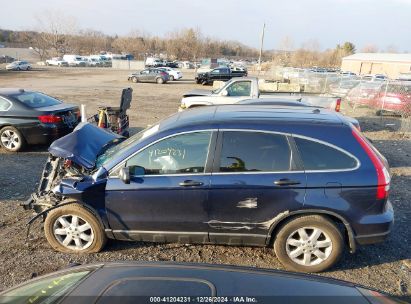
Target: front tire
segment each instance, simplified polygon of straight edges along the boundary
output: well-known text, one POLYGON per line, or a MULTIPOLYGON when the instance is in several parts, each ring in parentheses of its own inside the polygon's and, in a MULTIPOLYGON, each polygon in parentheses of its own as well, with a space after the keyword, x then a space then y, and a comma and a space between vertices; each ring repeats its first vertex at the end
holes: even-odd
POLYGON ((106 244, 107 238, 102 226, 96 216, 90 211, 84 207, 76 203, 72 203, 55 209, 48 213, 44 225, 44 229, 46 238, 50 245, 57 251, 68 253, 95 253, 101 251, 106 244))
POLYGON ((170 81, 174 81, 175 79, 173 75, 170 75, 169 77, 170 81))
POLYGON ((138 78, 136 77, 132 77, 131 79, 133 83, 137 83, 138 82, 138 78))
POLYGON ((318 215, 310 215, 306 216, 300 216, 292 219, 282 225, 275 238, 274 248, 276 256, 287 269, 300 272, 321 272, 333 266, 339 259, 342 253, 344 246, 343 236, 337 226, 326 217, 318 215))
POLYGON ((9 126, 0 130, 0 142, 1 146, 5 148, 8 151, 12 152, 16 152, 20 151, 24 148, 26 143, 24 138, 22 134, 16 128, 9 126))

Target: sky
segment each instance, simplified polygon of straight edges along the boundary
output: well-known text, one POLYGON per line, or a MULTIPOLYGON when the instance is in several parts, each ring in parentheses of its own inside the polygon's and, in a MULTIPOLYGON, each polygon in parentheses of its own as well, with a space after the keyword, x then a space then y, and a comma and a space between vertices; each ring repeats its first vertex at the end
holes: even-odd
POLYGON ((287 46, 294 49, 306 44, 316 45, 320 49, 334 48, 338 44, 348 41, 353 42, 359 51, 370 44, 382 51, 393 49, 400 52, 411 52, 411 37, 409 30, 411 11, 411 0, 248 0, 158 0, 154 1, 130 0, 115 1, 111 0, 0 0, 0 8, 7 8, 7 14, 3 13, 0 22, 0 28, 16 30, 36 29, 36 18, 41 18, 47 10, 57 12, 65 18, 74 18, 78 27, 84 29, 94 29, 110 34, 125 35, 137 29, 153 35, 163 36, 172 31, 183 28, 199 28, 204 35, 223 40, 236 40, 253 47, 259 47, 262 24, 266 22, 264 49, 284 49, 284 37, 289 37, 287 46))

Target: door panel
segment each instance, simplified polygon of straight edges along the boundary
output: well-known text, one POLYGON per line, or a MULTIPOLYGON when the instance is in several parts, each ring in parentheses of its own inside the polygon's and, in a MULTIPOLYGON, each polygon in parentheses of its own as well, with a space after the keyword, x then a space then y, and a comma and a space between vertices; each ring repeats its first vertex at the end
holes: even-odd
POLYGON ((131 235, 133 239, 155 241, 177 241, 183 236, 190 236, 190 239, 182 238, 185 242, 204 242, 208 240, 207 231, 207 221, 208 217, 207 208, 210 179, 210 173, 206 173, 207 163, 212 162, 212 158, 207 159, 209 149, 214 149, 216 137, 211 131, 198 131, 171 136, 149 145, 126 161, 124 166, 130 171, 130 184, 126 184, 112 173, 107 183, 106 190, 106 206, 110 227, 116 232, 131 235), (144 167, 144 174, 141 173, 144 167))
POLYGON ((306 181, 304 173, 283 173, 261 174, 213 174, 211 178, 210 201, 209 229, 211 242, 219 243, 227 241, 227 236, 234 238, 236 234, 251 234, 255 235, 254 242, 264 242, 271 226, 275 218, 292 210, 303 208, 306 181), (287 179, 300 183, 297 185, 275 185, 274 182, 282 179, 287 179))
POLYGON ((289 143, 289 139, 284 135, 264 132, 250 131, 226 131, 219 133, 219 137, 211 181, 209 199, 209 236, 211 242, 220 243, 228 242, 234 244, 264 245, 270 228, 275 219, 289 212, 303 207, 306 183, 306 175, 298 166, 292 155, 297 155, 291 152, 292 148, 289 143))
POLYGON ((174 241, 183 232, 205 232, 197 236, 199 240, 191 240, 195 242, 202 242, 207 234, 207 203, 210 175, 194 175, 192 176, 157 176, 131 177, 130 184, 126 184, 118 178, 110 178, 107 183, 106 190, 106 206, 110 227, 114 230, 129 231, 132 238, 151 241, 155 235, 164 235, 169 237, 166 241, 174 241), (198 186, 180 186, 180 184, 188 180, 196 181, 203 184, 198 186), (154 231, 158 233, 149 233, 154 231))

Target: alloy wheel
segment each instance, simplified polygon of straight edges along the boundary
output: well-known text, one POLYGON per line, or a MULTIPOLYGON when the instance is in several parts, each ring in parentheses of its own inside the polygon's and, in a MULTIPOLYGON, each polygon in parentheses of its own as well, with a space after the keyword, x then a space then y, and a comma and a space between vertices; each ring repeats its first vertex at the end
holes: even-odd
POLYGON ((89 247, 93 243, 94 239, 94 233, 92 228, 90 224, 85 220, 83 218, 76 215, 67 214, 61 216, 54 222, 53 229, 53 233, 58 242, 64 246, 70 249, 75 250, 83 250, 89 247))
POLYGON ((5 131, 1 133, 1 137, 0 138, 2 145, 6 148, 10 150, 14 150, 16 148, 20 145, 21 145, 21 140, 17 133, 12 130, 5 130, 5 131))
POLYGON ((329 258, 333 249, 331 238, 323 231, 316 227, 303 227, 290 234, 286 241, 286 253, 292 261, 300 265, 307 266, 312 266, 320 264, 329 258))

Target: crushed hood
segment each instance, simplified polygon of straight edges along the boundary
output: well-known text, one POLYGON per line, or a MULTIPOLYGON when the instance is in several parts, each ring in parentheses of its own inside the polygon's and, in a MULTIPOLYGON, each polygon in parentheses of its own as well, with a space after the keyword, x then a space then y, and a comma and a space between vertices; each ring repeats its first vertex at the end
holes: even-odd
POLYGON ((53 142, 48 150, 53 156, 68 159, 81 166, 89 170, 94 168, 97 157, 102 149, 113 140, 123 138, 122 136, 105 130, 89 123, 80 123, 73 131, 73 132, 53 142))
POLYGON ((187 97, 200 96, 210 96, 212 93, 212 91, 208 90, 200 89, 196 89, 184 94, 183 97, 187 97))

